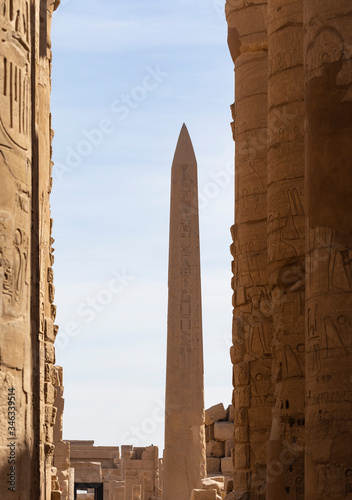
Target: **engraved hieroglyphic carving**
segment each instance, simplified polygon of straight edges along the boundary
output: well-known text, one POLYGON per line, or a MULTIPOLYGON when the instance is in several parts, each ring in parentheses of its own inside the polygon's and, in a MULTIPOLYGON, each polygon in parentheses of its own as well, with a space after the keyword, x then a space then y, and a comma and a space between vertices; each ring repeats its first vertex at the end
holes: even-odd
MULTIPOLYGON (((28 494, 40 500, 51 497, 51 469, 53 453, 52 429, 55 411, 53 407, 52 365, 55 359, 53 344, 58 329, 53 327, 53 334, 44 340, 45 313, 55 309, 53 304, 54 294, 53 279, 47 284, 47 268, 51 265, 49 223, 50 214, 49 205, 49 193, 51 189, 51 134, 49 120, 50 92, 50 70, 51 52, 40 53, 41 45, 49 40, 48 31, 48 15, 59 2, 50 7, 45 1, 33 0, 1 0, 0 5, 0 23, 1 27, 0 50, 0 259, 0 342, 1 348, 0 371, 13 380, 17 408, 16 429, 17 434, 16 471, 16 492, 6 490, 8 467, 0 467, 0 499, 17 499, 28 494), (39 86, 39 80, 46 71, 47 86, 39 86)), ((4 456, 5 425, 0 433, 0 464, 8 463, 4 456)))
POLYGON ((316 472, 318 480, 317 489, 317 495, 323 495, 326 497, 337 498, 347 498, 352 493, 351 482, 351 469, 342 465, 338 463, 320 465, 316 467, 316 472))
MULTIPOLYGON (((313 494, 311 490, 311 483, 315 484, 316 496, 324 495, 328 498, 349 498, 348 471, 351 467, 348 449, 351 438, 347 424, 352 404, 352 394, 350 374, 352 344, 351 339, 351 313, 348 283, 345 265, 331 265, 336 259, 336 255, 349 255, 349 248, 343 248, 335 241, 335 232, 327 228, 317 228, 309 231, 310 246, 308 268, 312 275, 309 281, 309 291, 307 315, 307 337, 306 424, 309 448, 308 447, 307 460, 310 467, 309 495, 313 494), (341 284, 341 289, 331 284, 335 282, 341 284)), ((350 265, 346 257, 347 270, 350 265)))
POLYGON ((352 359, 351 314, 352 294, 351 265, 351 210, 352 178, 350 164, 351 113, 352 109, 350 88, 352 55, 349 48, 352 42, 350 26, 347 21, 351 4, 346 0, 322 7, 318 2, 305 0, 305 37, 306 143, 307 230, 307 317, 306 440, 306 497, 315 500, 334 498, 352 499, 350 483, 352 433, 350 426, 352 406, 351 371, 352 359))
POLYGON ((235 433, 234 463, 234 492, 252 499, 265 498, 265 457, 266 442, 269 438, 273 397, 271 374, 272 312, 267 267, 268 258, 267 247, 267 154, 267 38, 266 27, 267 7, 266 2, 254 3, 227 1, 226 10, 229 32, 229 47, 236 66, 236 75, 234 117, 234 136, 236 144, 235 165, 235 224, 232 229, 233 242, 231 250, 234 259, 232 284, 234 295, 233 345, 231 349, 231 357, 235 372, 233 400, 236 418, 235 429, 240 431, 235 433), (238 377, 245 362, 249 365, 249 379, 238 377), (246 443, 241 439, 246 435, 246 443))
POLYGON ((331 253, 329 261, 329 290, 349 290, 352 286, 352 250, 339 245, 335 244, 331 246, 331 253))
POLYGON ((30 65, 29 15, 29 2, 24 0, 12 0, 3 6, 3 14, 2 41, 3 47, 0 62, 0 78, 2 85, 0 92, 1 115, 0 124, 5 140, 9 141, 10 147, 16 146, 27 151, 29 144, 31 102, 30 104, 30 75, 29 71, 30 65))
POLYGON ((300 197, 297 188, 288 189, 285 194, 286 200, 280 200, 269 198, 270 206, 275 210, 277 204, 280 207, 287 205, 288 209, 284 216, 280 215, 280 211, 269 214, 268 221, 269 262, 275 262, 293 257, 299 257, 302 253, 302 245, 304 241, 305 226, 304 219, 305 219, 302 202, 303 191, 300 197))
POLYGON ((268 235, 269 279, 271 290, 274 330, 272 349, 273 359, 272 368, 273 382, 275 386, 272 423, 268 459, 282 463, 280 472, 274 478, 268 475, 267 500, 282 498, 293 500, 301 497, 304 487, 303 447, 304 443, 304 398, 305 352, 304 296, 305 288, 305 265, 304 161, 303 44, 303 1, 289 0, 268 0, 269 69, 268 94, 268 235), (294 456, 294 460, 284 461, 280 459, 285 448, 295 449, 298 442, 301 448, 294 456))
POLYGON ((349 328, 350 327, 348 318, 342 315, 337 318, 337 323, 336 325, 331 317, 326 317, 323 319, 324 327, 324 336, 325 342, 323 342, 323 347, 325 343, 325 358, 332 357, 330 358, 339 357, 346 357, 350 354, 344 343, 343 337, 340 328, 345 331, 345 336, 348 337, 350 333, 349 328))
POLYGON ((183 174, 181 191, 182 189, 181 199, 183 204, 182 217, 180 228, 181 265, 180 272, 180 276, 182 280, 182 285, 183 289, 181 295, 180 313, 181 321, 181 351, 186 350, 191 353, 192 345, 192 328, 196 326, 192 324, 192 288, 191 281, 192 277, 191 254, 192 233, 191 220, 191 194, 192 180, 187 171, 187 165, 183 165, 182 170, 183 174))
MULTIPOLYGON (((13 1, 0 3, 0 23, 1 27, 0 48, 0 324, 0 342, 1 348, 0 371, 11 384, 16 409, 16 444, 14 469, 10 469, 6 453, 8 425, 2 422, 0 436, 0 497, 5 500, 9 498, 18 499, 21 492, 29 491, 36 481, 32 472, 35 435, 34 426, 33 365, 36 353, 32 349, 32 340, 36 334, 32 330, 30 302, 31 296, 30 290, 31 278, 30 260, 32 223, 31 196, 32 189, 31 176, 31 157, 32 153, 30 139, 31 116, 30 71, 31 59, 29 11, 29 2, 13 1), (15 473, 16 491, 9 490, 7 481, 9 473, 15 473)), ((8 384, 1 384, 1 398, 7 398, 8 384)), ((2 408, 6 408, 3 400, 2 408)))
POLYGON ((180 134, 173 162, 171 181, 169 276, 168 320, 166 395, 165 416, 164 483, 164 497, 170 500, 190 497, 192 489, 201 488, 206 469, 205 453, 204 404, 201 299, 198 204, 197 165, 192 144, 185 124, 180 134))

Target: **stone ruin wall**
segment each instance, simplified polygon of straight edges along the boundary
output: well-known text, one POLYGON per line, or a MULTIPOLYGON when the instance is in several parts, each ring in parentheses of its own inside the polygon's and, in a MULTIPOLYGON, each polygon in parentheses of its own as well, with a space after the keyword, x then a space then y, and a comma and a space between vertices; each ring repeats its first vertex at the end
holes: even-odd
POLYGON ((50 102, 51 45, 50 40, 51 17, 60 0, 0 0, 1 39, 0 44, 0 175, 1 181, 0 204, 0 314, 1 318, 0 349, 1 422, 13 421, 11 426, 2 425, 0 432, 0 495, 1 499, 51 500, 51 468, 53 463, 54 439, 53 434, 56 412, 54 404, 56 375, 54 342, 58 327, 54 325, 56 310, 54 303, 52 229, 49 199, 52 182, 51 144, 53 133, 51 129, 50 102), (7 482, 10 472, 15 491, 8 490, 12 483, 7 482), (8 464, 10 453, 13 462, 8 464))
POLYGON ((233 407, 231 404, 226 410, 221 402, 205 411, 205 426, 207 471, 208 477, 224 475, 224 487, 227 480, 232 478, 233 472, 232 451, 234 446, 233 437, 234 415, 233 407))
MULTIPOLYGON (((56 415, 53 432, 54 455, 52 473, 52 491, 60 492, 60 500, 73 500, 74 488, 74 470, 71 466, 70 455, 70 441, 63 441, 63 431, 64 395, 63 376, 63 368, 58 366, 54 366, 53 371, 53 384, 55 388, 55 397, 54 406, 56 410, 56 415)), ((52 493, 52 500, 54 499, 52 493)))
MULTIPOLYGON (((94 441, 70 441, 70 462, 73 470, 75 484, 84 485, 89 491, 89 485, 103 485, 103 495, 105 500, 157 500, 162 498, 161 479, 162 464, 158 455, 158 447, 154 446, 142 447, 134 447, 126 444, 120 447, 94 446, 94 441)), ((90 493, 78 497, 82 500, 90 500, 90 493)))
POLYGON ((227 0, 226 11, 229 30, 229 47, 235 66, 235 103, 233 107, 233 134, 236 145, 235 164, 235 224, 232 229, 234 310, 232 360, 234 367, 234 385, 233 400, 235 416, 234 447, 234 487, 227 497, 252 500, 352 498, 351 416, 352 412, 351 364, 352 358, 352 235, 351 231, 352 187, 351 145, 352 125, 352 6, 348 0, 227 0))
MULTIPOLYGON (((69 477, 68 485, 71 489, 74 484, 84 486, 88 493, 78 494, 77 500, 94 500, 94 494, 91 485, 103 485, 104 499, 111 500, 157 500, 163 498, 163 460, 159 458, 158 447, 152 445, 145 447, 134 447, 130 445, 123 445, 119 447, 105 446, 94 446, 94 441, 70 440, 55 447, 54 467, 63 467, 64 478, 69 477), (56 460, 59 451, 60 460, 56 460)), ((193 490, 191 497, 195 500, 219 500, 224 497, 228 481, 232 483, 233 471, 232 459, 234 410, 231 404, 226 410, 221 402, 205 411, 205 424, 207 464, 207 470, 208 476, 202 480, 202 488, 193 490)), ((74 496, 63 496, 61 500, 72 500, 74 496)), ((62 405, 58 403, 60 415, 62 415, 62 405)), ((57 435, 62 441, 62 434, 57 435)))

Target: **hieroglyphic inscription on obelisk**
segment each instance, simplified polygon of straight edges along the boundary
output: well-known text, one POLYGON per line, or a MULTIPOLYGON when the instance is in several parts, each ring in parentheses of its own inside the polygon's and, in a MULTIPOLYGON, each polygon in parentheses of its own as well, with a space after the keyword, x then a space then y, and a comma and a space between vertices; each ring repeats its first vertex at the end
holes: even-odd
POLYGON ((204 400, 203 364, 200 264, 197 180, 197 165, 192 144, 185 124, 181 131, 175 154, 172 168, 170 224, 168 333, 166 393, 164 472, 164 500, 189 500, 193 488, 201 488, 201 481, 205 474, 204 400))

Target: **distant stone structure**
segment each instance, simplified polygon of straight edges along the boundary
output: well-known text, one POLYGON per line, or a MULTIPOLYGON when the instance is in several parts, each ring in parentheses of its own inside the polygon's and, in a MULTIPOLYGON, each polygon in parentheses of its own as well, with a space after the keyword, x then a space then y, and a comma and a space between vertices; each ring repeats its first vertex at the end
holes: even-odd
POLYGON ((126 445, 121 447, 121 455, 119 447, 94 446, 94 441, 70 441, 70 459, 74 474, 74 500, 89 500, 93 494, 93 500, 147 500, 161 499, 159 472, 160 465, 157 447, 153 446, 136 448, 126 445), (78 491, 86 491, 86 494, 79 494, 78 491))
POLYGON ((60 0, 1 0, 0 5, 1 38, 0 43, 0 246, 0 431, 0 500, 17 499, 49 500, 59 498, 58 484, 52 472, 54 448, 53 432, 56 415, 54 383, 56 379, 54 342, 57 332, 55 324, 56 308, 54 304, 52 228, 49 199, 52 183, 51 142, 54 134, 51 128, 50 105, 51 44, 50 40, 51 18, 60 0), (56 492, 52 494, 52 479, 56 492))
POLYGON ((191 140, 185 125, 183 125, 177 145, 172 166, 171 184, 170 233, 169 268, 168 333, 167 346, 164 470, 163 500, 175 500, 188 499, 193 489, 201 488, 201 481, 206 475, 205 438, 204 421, 204 388, 200 264, 198 202, 197 164, 191 140))
POLYGON ((352 361, 352 164, 351 158, 352 122, 352 37, 351 4, 349 0, 226 0, 229 48, 235 65, 236 76, 233 133, 236 146, 235 171, 235 224, 232 229, 234 310, 232 360, 234 367, 234 486, 227 499, 265 500, 324 500, 332 498, 352 499, 352 432, 349 425, 352 413, 351 365, 352 361))
MULTIPOLYGON (((94 441, 71 440, 56 446, 54 463, 57 470, 60 481, 65 487, 62 494, 62 500, 119 500, 162 500, 163 496, 163 460, 159 458, 159 452, 158 447, 152 445, 147 447, 134 447, 130 445, 123 445, 119 447, 105 446, 94 446, 94 441), (61 458, 57 461, 56 455, 57 451, 61 458), (65 496, 65 491, 69 491, 68 497, 65 496), (67 458, 67 450, 71 451, 67 458)), ((218 500, 222 499, 230 481, 232 485, 233 473, 232 457, 233 445, 233 418, 234 414, 232 404, 225 410, 222 403, 205 410, 205 423, 208 475, 201 480, 198 488, 192 489, 187 499, 207 500, 211 498, 218 500)))

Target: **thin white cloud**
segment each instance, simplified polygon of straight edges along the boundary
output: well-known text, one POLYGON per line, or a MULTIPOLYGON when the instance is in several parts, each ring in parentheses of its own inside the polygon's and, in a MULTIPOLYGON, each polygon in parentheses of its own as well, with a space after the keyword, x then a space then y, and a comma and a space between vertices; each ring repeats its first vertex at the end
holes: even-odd
POLYGON ((53 22, 53 35, 55 50, 72 50, 73 46, 76 52, 97 53, 111 53, 128 54, 137 49, 159 49, 169 47, 175 47, 179 52, 183 48, 189 49, 193 46, 202 46, 206 45, 214 47, 222 42, 218 31, 225 32, 224 27, 217 22, 207 24, 194 22, 191 17, 185 25, 184 19, 174 22, 170 21, 170 17, 141 17, 135 21, 113 20, 108 17, 88 15, 80 15, 62 11, 63 22, 53 22), (84 29, 77 30, 78 25, 84 29))

